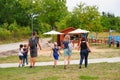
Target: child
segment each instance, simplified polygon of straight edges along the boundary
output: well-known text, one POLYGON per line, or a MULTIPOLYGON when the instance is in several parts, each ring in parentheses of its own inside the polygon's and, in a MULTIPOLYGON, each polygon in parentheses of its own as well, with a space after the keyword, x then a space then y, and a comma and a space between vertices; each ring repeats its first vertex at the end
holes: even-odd
POLYGON ((26 44, 24 44, 23 53, 23 67, 25 64, 25 60, 27 65, 28 65, 28 52, 26 44))
POLYGON ((59 56, 59 53, 61 54, 61 52, 59 51, 60 50, 59 47, 58 47, 56 42, 54 43, 54 47, 52 48, 53 57, 54 57, 54 66, 53 67, 56 67, 57 64, 57 61, 59 56), (58 53, 59 52, 59 53, 58 53))
POLYGON ((23 65, 22 66, 23 60, 23 46, 24 45, 20 44, 19 49, 19 55, 18 53, 19 57, 20 62, 19 60, 19 66, 17 67, 22 67, 23 65))

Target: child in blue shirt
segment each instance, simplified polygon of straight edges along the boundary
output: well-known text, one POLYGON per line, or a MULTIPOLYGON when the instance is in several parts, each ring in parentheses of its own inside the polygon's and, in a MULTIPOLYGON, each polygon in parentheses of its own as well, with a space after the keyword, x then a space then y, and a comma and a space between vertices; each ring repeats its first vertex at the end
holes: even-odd
POLYGON ((54 66, 52 67, 56 67, 58 58, 59 58, 59 54, 61 54, 60 49, 57 45, 56 41, 54 44, 54 47, 52 48, 52 52, 54 59, 54 66))

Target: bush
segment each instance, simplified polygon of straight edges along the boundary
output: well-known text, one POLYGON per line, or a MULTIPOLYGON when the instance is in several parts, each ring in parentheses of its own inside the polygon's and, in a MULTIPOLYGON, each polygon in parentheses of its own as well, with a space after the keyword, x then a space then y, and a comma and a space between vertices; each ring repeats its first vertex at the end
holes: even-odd
POLYGON ((6 40, 7 40, 11 39, 11 35, 13 34, 9 33, 11 32, 5 29, 1 28, 0 29, 0 39, 1 41, 6 40))
POLYGON ((10 24, 8 27, 7 23, 4 24, 0 26, 0 40, 2 43, 5 42, 14 42, 22 40, 28 38, 30 35, 31 37, 31 31, 29 26, 26 27, 26 26, 23 27, 22 25, 22 27, 16 24, 16 22, 12 23, 14 24, 10 24))

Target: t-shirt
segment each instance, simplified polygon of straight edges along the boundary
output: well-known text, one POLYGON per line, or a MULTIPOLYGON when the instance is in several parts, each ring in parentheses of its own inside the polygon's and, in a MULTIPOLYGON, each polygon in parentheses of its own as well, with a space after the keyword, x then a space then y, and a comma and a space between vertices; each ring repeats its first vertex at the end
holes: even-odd
POLYGON ((37 48, 37 44, 39 41, 39 39, 35 37, 36 38, 31 37, 29 40, 30 45, 30 49, 36 49, 37 48))
POLYGON ((81 46, 80 44, 81 48, 81 50, 87 49, 87 45, 86 42, 81 42, 81 46))
POLYGON ((27 55, 28 52, 26 48, 23 48, 23 55, 27 55))
POLYGON ((68 46, 69 42, 65 41, 63 42, 64 46, 64 49, 68 49, 68 46))
POLYGON ((19 51, 18 55, 21 56, 23 56, 23 49, 22 47, 19 51))
POLYGON ((58 55, 58 52, 59 48, 55 48, 51 49, 53 50, 53 55, 58 55))

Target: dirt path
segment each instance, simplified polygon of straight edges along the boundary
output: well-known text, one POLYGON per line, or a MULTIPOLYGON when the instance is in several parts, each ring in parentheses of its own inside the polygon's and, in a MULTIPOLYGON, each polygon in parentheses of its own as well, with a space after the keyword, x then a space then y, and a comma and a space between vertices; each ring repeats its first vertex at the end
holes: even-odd
MULTIPOLYGON (((25 41, 23 42, 13 43, 0 45, 0 57, 4 57, 13 55, 17 55, 19 46, 21 44, 27 44, 27 41, 25 41)), ((115 54, 114 55, 119 56, 120 56, 120 53, 118 53, 120 50, 120 49, 114 49, 114 50, 110 48, 106 49, 102 48, 104 49, 97 49, 96 47, 92 46, 91 48, 93 53, 95 54, 92 54, 92 56, 93 58, 97 56, 101 57, 100 56, 102 57, 103 54, 105 57, 105 53, 107 57, 108 53, 107 55, 108 52, 111 57, 112 55, 113 57, 113 53, 117 53, 115 54)), ((45 38, 41 40, 40 41, 42 48, 42 50, 39 50, 39 55, 47 55, 51 53, 50 48, 47 43, 48 43, 49 40, 51 40, 51 38, 45 38)), ((73 52, 80 52, 77 50, 73 50, 73 52)))
MULTIPOLYGON (((4 44, 0 45, 0 57, 3 56, 5 56, 14 55, 18 53, 18 49, 20 44, 28 44, 28 42, 27 41, 23 41, 23 42, 12 43, 8 44, 4 44)), ((43 50, 48 47, 49 47, 47 44, 47 42, 52 38, 47 38, 40 40, 41 45, 43 49, 43 50)))

